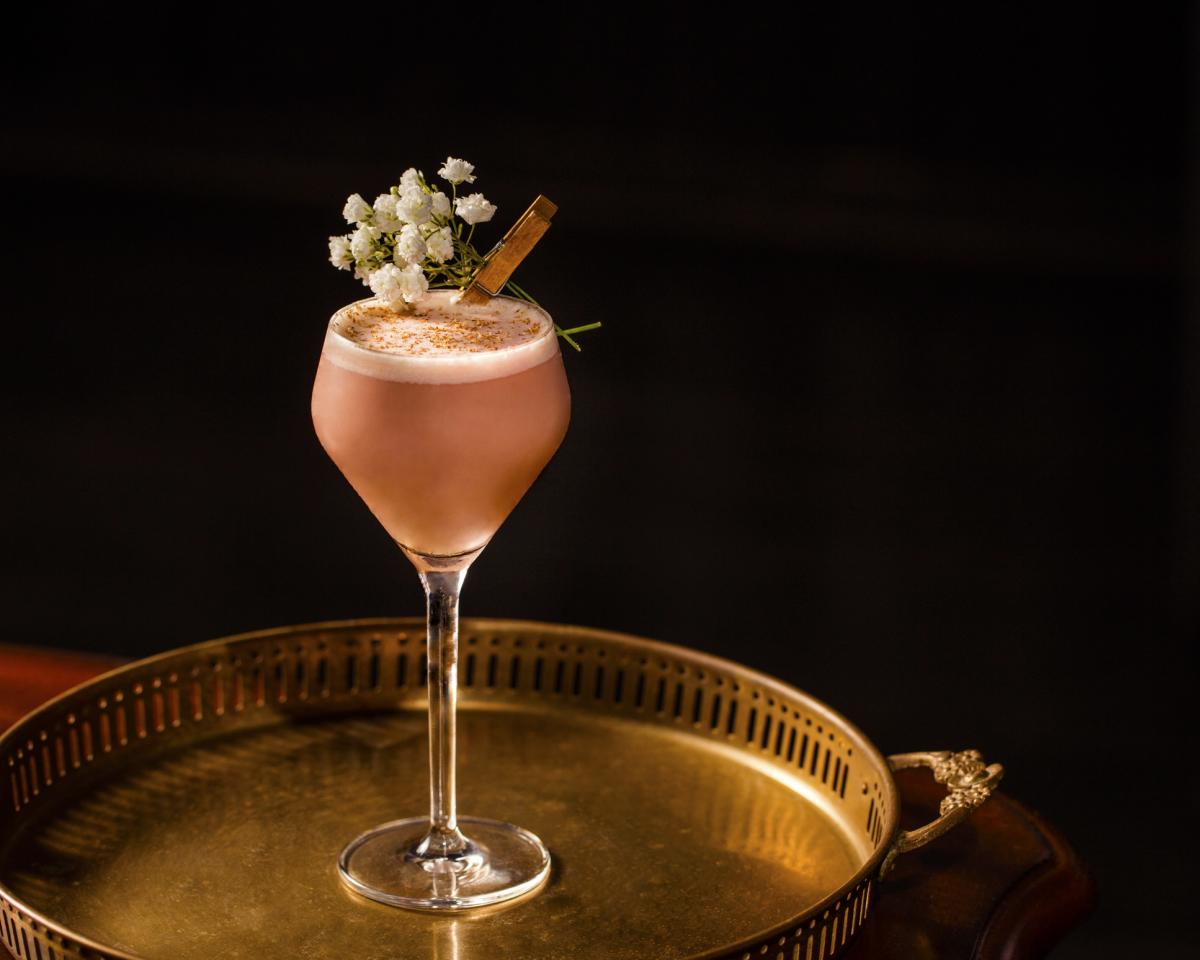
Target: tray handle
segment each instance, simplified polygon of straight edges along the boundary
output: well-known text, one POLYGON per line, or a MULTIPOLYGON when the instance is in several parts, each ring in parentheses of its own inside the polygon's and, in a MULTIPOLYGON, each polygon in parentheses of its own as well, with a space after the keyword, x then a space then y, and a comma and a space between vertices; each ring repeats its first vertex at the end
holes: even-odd
POLYGON ((890 872, 897 856, 923 846, 958 825, 977 807, 991 796, 1003 775, 1005 769, 999 764, 984 765, 981 754, 974 749, 959 752, 943 751, 896 754, 887 758, 892 771, 923 766, 932 769, 935 780, 946 785, 949 792, 939 805, 939 818, 917 829, 909 831, 901 830, 880 867, 879 875, 881 879, 890 872))

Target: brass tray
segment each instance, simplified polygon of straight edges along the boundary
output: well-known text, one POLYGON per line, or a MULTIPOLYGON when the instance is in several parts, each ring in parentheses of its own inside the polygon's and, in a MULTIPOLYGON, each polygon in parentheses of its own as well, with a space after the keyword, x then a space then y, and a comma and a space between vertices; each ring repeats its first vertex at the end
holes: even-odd
POLYGON ((973 754, 913 754, 891 759, 894 765, 929 764, 951 789, 937 822, 913 834, 897 830, 897 794, 888 762, 848 720, 791 686, 736 664, 682 648, 598 630, 511 621, 466 619, 461 627, 460 810, 521 824, 545 839, 553 858, 551 880, 537 896, 487 912, 448 917, 403 911, 360 898, 339 883, 335 860, 345 842, 373 824, 427 809, 423 621, 388 618, 285 628, 212 641, 133 663, 68 692, 26 717, 0 739, 0 942, 22 960, 74 958, 502 958, 825 958, 840 955, 869 915, 878 879, 895 855, 944 831, 987 797, 1002 771, 973 754))

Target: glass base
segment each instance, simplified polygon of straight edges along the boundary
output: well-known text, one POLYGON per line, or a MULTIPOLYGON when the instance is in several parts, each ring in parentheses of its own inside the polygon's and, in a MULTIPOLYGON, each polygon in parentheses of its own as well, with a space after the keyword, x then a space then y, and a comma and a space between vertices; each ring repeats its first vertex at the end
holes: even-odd
POLYGON ((550 854, 536 835, 509 823, 463 816, 457 821, 469 840, 464 852, 447 857, 423 858, 414 852, 429 831, 429 819, 420 817, 388 822, 356 838, 341 853, 338 862, 340 876, 354 891, 379 902, 415 910, 444 911, 465 910, 506 901, 532 892, 546 881, 550 868, 550 854))

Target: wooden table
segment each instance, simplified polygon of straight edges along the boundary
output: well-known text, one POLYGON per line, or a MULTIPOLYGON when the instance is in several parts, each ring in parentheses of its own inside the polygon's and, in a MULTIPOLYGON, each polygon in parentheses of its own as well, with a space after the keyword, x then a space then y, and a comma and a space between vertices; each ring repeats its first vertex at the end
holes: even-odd
MULTIPOLYGON (((922 849, 899 858, 895 870, 882 885, 870 917, 847 956, 859 960, 968 960, 1019 960, 1041 957, 1091 911, 1095 889, 1083 865, 1057 830, 1002 789, 960 827, 922 849)), ((0 729, 6 728, 29 710, 52 696, 123 662, 116 658, 0 645, 0 729)), ((943 792, 926 771, 901 771, 896 777, 904 803, 903 826, 913 827, 934 819, 943 792)))

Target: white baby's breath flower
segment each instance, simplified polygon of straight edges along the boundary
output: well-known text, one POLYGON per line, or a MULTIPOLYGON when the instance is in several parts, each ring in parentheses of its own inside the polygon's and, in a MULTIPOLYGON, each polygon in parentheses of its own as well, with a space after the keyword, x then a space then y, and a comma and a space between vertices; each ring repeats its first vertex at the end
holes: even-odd
POLYGON ((410 224, 419 225, 429 221, 431 214, 431 197, 418 187, 408 187, 402 189, 397 199, 396 206, 396 215, 405 222, 410 224))
POLYGON ((451 227, 445 226, 430 234, 426 240, 427 254, 434 262, 442 263, 452 258, 454 254, 451 227))
POLYGON ((371 224, 362 224, 350 237, 350 249, 356 261, 363 261, 369 259, 377 250, 377 244, 380 234, 379 228, 371 224))
POLYGON ((375 225, 384 232, 392 233, 400 230, 402 223, 396 214, 396 198, 390 194, 381 194, 376 199, 373 206, 373 220, 375 225))
POLYGON ((377 297, 395 308, 405 303, 412 303, 422 298, 428 289, 428 282, 419 264, 412 264, 402 269, 394 264, 385 264, 371 275, 369 286, 377 297))
POLYGON ((489 221, 497 209, 495 205, 487 201, 482 193, 476 193, 463 197, 458 198, 455 207, 457 215, 468 224, 473 225, 477 223, 489 221))
POLYGON ((445 218, 449 216, 451 211, 451 206, 450 199, 443 193, 438 191, 431 194, 431 211, 434 217, 445 218))
POLYGON ((330 262, 339 269, 349 270, 354 263, 354 258, 350 246, 350 238, 346 236, 334 236, 329 238, 329 244, 330 262))
POLYGON ((348 197, 343 210, 343 215, 347 223, 362 223, 368 221, 372 213, 372 207, 356 192, 348 197))
POLYGON ((360 263, 355 266, 353 275, 355 279, 361 280, 365 286, 369 286, 371 277, 376 271, 375 265, 370 263, 360 263))
POLYGON ((425 294, 429 288, 428 280, 419 264, 414 263, 401 270, 401 290, 404 301, 411 303, 420 300, 425 294))
POLYGON ((448 157, 446 161, 438 172, 439 176, 451 183, 456 185, 463 182, 472 183, 476 180, 473 175, 474 165, 464 160, 448 157))
POLYGON ((369 276, 369 287, 378 298, 392 305, 398 305, 404 301, 402 286, 403 276, 401 270, 393 264, 385 264, 369 276))
POLYGON ((412 188, 420 188, 420 180, 422 176, 421 172, 414 168, 410 167, 401 175, 399 187, 401 191, 412 188))
POLYGON ((396 240, 394 255, 397 264, 420 263, 426 256, 426 243, 421 234, 420 229, 415 224, 405 224, 396 240))

